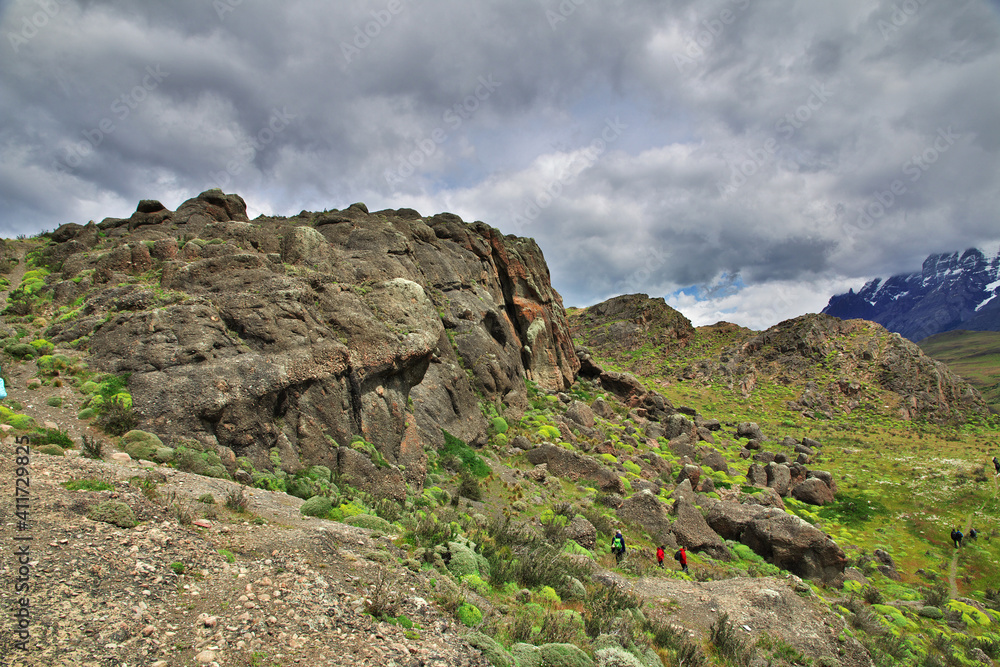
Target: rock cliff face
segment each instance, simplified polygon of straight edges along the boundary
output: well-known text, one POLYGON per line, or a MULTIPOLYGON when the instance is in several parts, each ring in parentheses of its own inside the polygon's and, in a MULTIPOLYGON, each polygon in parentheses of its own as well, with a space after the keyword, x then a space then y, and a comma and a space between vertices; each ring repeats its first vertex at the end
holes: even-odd
POLYGON ((485 441, 486 423, 479 405, 484 400, 517 414, 526 406, 525 378, 551 391, 568 387, 579 367, 558 293, 552 288, 543 255, 533 240, 507 236, 481 222, 467 223, 451 213, 425 217, 410 209, 369 212, 363 203, 341 210, 248 221, 244 200, 214 189, 187 201, 173 212, 154 201, 142 201, 131 218, 59 227, 45 253, 54 305, 67 310, 46 332, 53 342, 75 341, 89 350, 89 363, 100 371, 131 374, 127 385, 147 429, 167 437, 192 436, 265 466, 270 448, 278 447, 285 469, 312 464, 336 465, 353 438, 361 435, 412 482, 422 483, 426 458, 424 447, 443 443, 442 428, 473 444, 485 441))

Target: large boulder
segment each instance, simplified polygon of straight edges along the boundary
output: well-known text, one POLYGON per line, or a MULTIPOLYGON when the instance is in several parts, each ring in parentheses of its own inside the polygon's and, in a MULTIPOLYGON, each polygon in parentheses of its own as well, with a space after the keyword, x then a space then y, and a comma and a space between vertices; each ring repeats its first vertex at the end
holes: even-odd
POLYGON ((787 465, 771 462, 764 467, 767 479, 767 486, 774 489, 779 495, 784 496, 789 492, 791 479, 791 472, 787 465))
POLYGON ((770 562, 801 577, 827 582, 835 581, 843 572, 847 561, 844 553, 829 536, 798 517, 775 508, 762 508, 758 514, 744 526, 739 540, 770 562))
POLYGON ((636 493, 626 499, 617 510, 616 515, 624 522, 640 526, 657 544, 665 544, 673 539, 671 536, 672 526, 668 509, 654 494, 647 490, 636 493))
POLYGON ((565 532, 566 537, 573 540, 581 546, 587 549, 594 549, 596 545, 597 532, 595 527, 585 518, 581 516, 576 516, 567 526, 565 532))
POLYGON ((689 550, 695 552, 703 552, 718 560, 732 560, 732 555, 720 537, 709 525, 699 509, 691 503, 682 501, 675 503, 674 510, 676 518, 672 526, 672 530, 678 544, 684 546, 689 550))
POLYGON ((595 423, 595 418, 594 413, 591 408, 581 401, 573 401, 568 408, 566 412, 566 418, 571 420, 576 423, 587 428, 593 428, 595 423))
POLYGON ((599 382, 603 388, 615 394, 620 398, 627 401, 630 399, 639 397, 646 393, 646 389, 636 377, 628 373, 624 373, 611 371, 604 371, 599 377, 599 382))
POLYGON ((751 422, 740 422, 737 426, 736 434, 738 438, 745 438, 749 440, 754 440, 761 441, 765 439, 758 424, 751 422))
POLYGON ((746 505, 733 502, 717 502, 709 511, 706 517, 706 521, 710 528, 725 540, 739 541, 745 527, 764 509, 758 505, 746 505))
POLYGON ((582 479, 594 482, 602 491, 619 494, 624 494, 624 484, 619 476, 592 457, 575 452, 549 443, 546 443, 529 451, 527 456, 529 461, 535 465, 546 464, 548 473, 555 476, 575 481, 582 479))
POLYGON ((798 484, 791 489, 791 496, 797 500, 813 505, 821 506, 834 502, 834 495, 829 486, 819 479, 814 477, 806 480, 798 484))
POLYGON ((749 485, 759 487, 767 487, 767 474, 763 466, 762 466, 757 463, 751 463, 746 474, 747 482, 749 485))
POLYGON ((701 464, 707 466, 712 470, 724 472, 728 475, 729 471, 728 464, 723 456, 716 450, 705 447, 701 449, 698 454, 698 459, 701 464))

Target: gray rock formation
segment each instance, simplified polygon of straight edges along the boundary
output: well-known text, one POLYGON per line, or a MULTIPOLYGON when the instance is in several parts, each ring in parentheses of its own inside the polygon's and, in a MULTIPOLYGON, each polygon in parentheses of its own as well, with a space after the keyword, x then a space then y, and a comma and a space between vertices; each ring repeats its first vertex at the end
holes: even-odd
POLYGON ((579 366, 558 294, 552 289, 544 259, 534 240, 505 236, 482 222, 468 224, 450 213, 426 218, 409 209, 369 212, 362 203, 340 211, 249 221, 242 198, 213 189, 185 202, 173 213, 157 201, 142 201, 130 219, 106 219, 97 225, 63 225, 45 252, 50 289, 58 307, 83 298, 75 317, 53 323, 46 333, 49 340, 89 345, 91 367, 104 373, 131 373, 128 386, 144 427, 167 440, 184 435, 249 457, 258 467, 268 467, 268 450, 277 447, 286 466, 335 465, 345 458, 337 452, 359 436, 372 443, 391 466, 406 465, 408 481, 416 481, 426 445, 443 444, 442 428, 473 444, 485 442, 486 424, 478 405, 482 398, 504 407, 515 417, 526 407, 525 377, 552 391, 569 387, 579 366))

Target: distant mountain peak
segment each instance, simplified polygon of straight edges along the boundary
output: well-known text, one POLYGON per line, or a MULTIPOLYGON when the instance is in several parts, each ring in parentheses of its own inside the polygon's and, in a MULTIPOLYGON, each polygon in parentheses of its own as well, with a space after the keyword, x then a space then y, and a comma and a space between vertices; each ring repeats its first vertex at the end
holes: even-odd
POLYGON ((959 329, 986 331, 1000 331, 1000 275, 1000 250, 991 254, 979 248, 970 248, 962 252, 933 253, 925 259, 919 272, 895 275, 887 279, 877 278, 870 280, 856 293, 852 288, 845 294, 833 296, 822 313, 845 319, 861 318, 874 321, 914 341, 939 333, 959 329))

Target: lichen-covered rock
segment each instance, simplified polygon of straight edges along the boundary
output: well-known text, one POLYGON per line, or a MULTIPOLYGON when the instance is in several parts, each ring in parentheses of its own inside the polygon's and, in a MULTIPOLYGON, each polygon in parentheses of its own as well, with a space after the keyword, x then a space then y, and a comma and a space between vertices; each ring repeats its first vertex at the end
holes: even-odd
POLYGON ((105 373, 130 373, 129 389, 143 429, 167 438, 194 437, 251 459, 257 468, 270 468, 268 451, 278 447, 286 467, 337 466, 338 450, 359 435, 372 444, 387 463, 406 467, 404 482, 420 486, 426 471, 425 445, 443 446, 443 429, 474 446, 486 443, 488 425, 478 405, 483 398, 503 405, 515 420, 527 405, 524 377, 553 392, 570 387, 579 366, 559 295, 552 288, 543 255, 533 240, 507 236, 480 222, 468 224, 450 213, 424 218, 412 210, 370 212, 360 203, 338 212, 249 220, 241 197, 210 189, 170 212, 157 202, 144 200, 130 220, 108 219, 92 229, 67 226, 54 236, 50 258, 69 273, 50 285, 60 307, 85 295, 79 317, 52 324, 46 336, 59 343, 89 337, 90 366, 105 373), (125 282, 123 274, 146 276, 151 271, 160 273, 159 286, 125 282), (71 279, 85 274, 89 291, 71 279), (98 226, 109 238, 96 247, 98 226))
POLYGON ((529 451, 528 459, 533 465, 547 464, 547 473, 553 475, 575 481, 583 479, 595 482, 600 489, 610 493, 623 494, 625 490, 623 482, 619 476, 592 457, 546 443, 529 451))
POLYGON ((689 502, 676 502, 674 508, 676 519, 671 528, 677 544, 684 546, 690 551, 697 552, 704 552, 719 560, 732 560, 732 555, 719 536, 709 525, 699 509, 689 502))
POLYGON ((641 491, 624 500, 621 506, 617 509, 616 514, 623 522, 641 526, 656 543, 673 543, 672 526, 669 509, 654 495, 648 491, 641 491))

